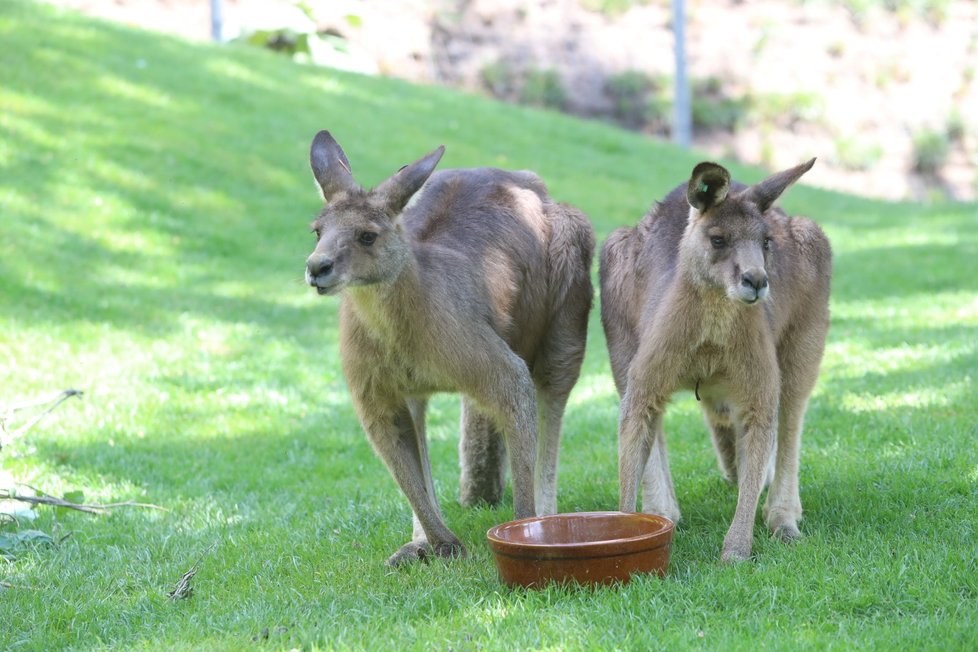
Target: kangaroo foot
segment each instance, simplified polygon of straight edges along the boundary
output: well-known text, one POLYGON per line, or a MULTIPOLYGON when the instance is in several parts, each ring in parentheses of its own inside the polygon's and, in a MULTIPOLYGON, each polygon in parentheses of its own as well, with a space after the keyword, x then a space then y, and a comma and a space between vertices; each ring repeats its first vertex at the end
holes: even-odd
POLYGON ((721 554, 720 561, 727 563, 737 563, 745 561, 750 558, 752 547, 752 542, 749 535, 745 536, 738 534, 728 534, 725 538, 721 554))
POLYGON ((801 511, 800 507, 794 508, 777 508, 769 509, 766 504, 763 515, 765 522, 773 537, 784 542, 793 542, 803 537, 798 527, 797 522, 800 518, 801 511))
POLYGON ((441 542, 433 546, 425 541, 412 541, 401 546, 387 561, 388 566, 395 567, 420 562, 427 563, 432 557, 453 558, 466 557, 467 553, 460 541, 441 542))

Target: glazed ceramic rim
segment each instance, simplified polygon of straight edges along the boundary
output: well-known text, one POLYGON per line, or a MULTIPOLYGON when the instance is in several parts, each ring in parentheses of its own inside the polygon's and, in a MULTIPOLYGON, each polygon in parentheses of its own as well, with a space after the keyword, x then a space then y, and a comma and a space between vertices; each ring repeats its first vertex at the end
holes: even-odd
POLYGON ((665 517, 653 514, 612 511, 597 511, 593 512, 573 512, 515 520, 496 525, 488 530, 486 535, 494 552, 505 555, 509 557, 547 559, 562 557, 590 557, 594 558, 620 556, 654 549, 670 545, 675 524, 665 517), (629 537, 604 539, 569 543, 542 543, 516 542, 499 536, 502 531, 529 523, 558 519, 566 520, 577 519, 584 517, 625 517, 632 520, 638 520, 653 524, 658 527, 648 532, 629 537))

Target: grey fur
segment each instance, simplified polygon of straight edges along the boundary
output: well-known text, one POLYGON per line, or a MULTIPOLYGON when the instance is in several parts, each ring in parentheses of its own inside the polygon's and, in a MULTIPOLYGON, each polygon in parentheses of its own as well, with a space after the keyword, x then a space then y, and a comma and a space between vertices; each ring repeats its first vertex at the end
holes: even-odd
POLYGON ((327 204, 313 224, 319 240, 307 263, 306 280, 322 294, 342 294, 340 313, 340 354, 355 408, 369 440, 409 500, 414 513, 414 538, 387 561, 394 565, 423 558, 430 551, 439 556, 463 555, 465 547, 444 523, 436 501, 424 433, 424 399, 433 392, 463 393, 461 499, 464 504, 500 501, 508 458, 513 478, 516 517, 556 512, 556 475, 561 419, 568 395, 580 372, 593 293, 590 275, 595 236, 586 216, 575 208, 554 202, 536 174, 487 168, 435 171, 443 147, 404 168, 370 192, 355 183, 341 148, 327 131, 318 133, 309 154, 313 172, 327 204), (369 245, 361 241, 365 233, 376 235, 369 245))
POLYGON ((801 537, 797 525, 802 513, 798 487, 798 463, 803 415, 817 375, 829 322, 828 306, 832 253, 827 239, 815 222, 770 207, 782 192, 812 166, 815 159, 748 187, 730 182, 729 172, 714 163, 702 163, 695 168, 689 182, 676 188, 634 227, 615 230, 602 247, 600 268, 602 316, 616 386, 622 397, 619 426, 620 510, 633 511, 636 507, 639 479, 642 474, 643 510, 678 519, 680 515, 669 470, 661 417, 673 392, 698 386, 723 475, 738 485, 738 503, 720 558, 736 562, 750 556, 756 507, 765 482, 771 483, 764 509, 766 525, 783 540, 801 537))

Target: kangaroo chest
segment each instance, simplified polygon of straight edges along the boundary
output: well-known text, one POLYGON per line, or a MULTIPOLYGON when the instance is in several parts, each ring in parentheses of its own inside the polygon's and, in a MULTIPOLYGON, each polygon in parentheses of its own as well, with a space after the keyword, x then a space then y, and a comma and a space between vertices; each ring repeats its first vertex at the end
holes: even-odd
POLYGON ((743 321, 736 307, 721 304, 704 311, 696 321, 698 327, 687 334, 686 351, 686 363, 679 382, 682 388, 694 390, 699 387, 722 385, 731 377, 731 348, 742 344, 745 337, 743 321))
POLYGON ((440 356, 437 345, 425 332, 383 319, 374 321, 364 318, 363 314, 348 307, 341 318, 341 326, 343 343, 342 352, 344 364, 348 374, 368 381, 369 385, 384 393, 396 393, 404 395, 424 395, 445 391, 453 391, 455 383, 444 371, 444 366, 438 363, 440 356))

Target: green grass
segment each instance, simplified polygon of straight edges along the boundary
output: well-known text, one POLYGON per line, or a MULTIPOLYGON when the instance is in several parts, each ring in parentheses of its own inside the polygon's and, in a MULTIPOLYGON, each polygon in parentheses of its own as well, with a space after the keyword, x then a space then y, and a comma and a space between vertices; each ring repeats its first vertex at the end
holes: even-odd
MULTIPOLYGON (((360 432, 337 364, 337 302, 315 296, 300 280, 313 241, 307 226, 320 204, 307 167, 307 147, 316 130, 329 127, 344 146, 359 180, 370 185, 442 142, 448 147, 443 166, 493 165, 536 169, 556 196, 586 210, 602 238, 615 226, 636 222, 651 202, 685 177, 698 157, 604 125, 431 88, 299 66, 261 51, 189 44, 14 0, 5 1, 0 12, 0 404, 74 386, 87 394, 61 407, 0 456, 0 472, 54 494, 81 489, 92 502, 135 500, 166 506, 169 512, 125 508, 103 518, 44 508, 33 527, 68 539, 0 564, 0 580, 26 588, 0 590, 0 649, 347 648, 416 649, 974 649, 978 643, 978 573, 975 540, 978 517, 978 206, 888 204, 802 187, 790 190, 783 205, 820 221, 832 239, 836 255, 832 328, 820 381, 809 409, 802 459, 803 543, 789 547, 770 540, 758 523, 754 561, 732 568, 716 561, 737 496, 720 478, 694 399, 681 395, 666 418, 674 476, 684 519, 677 529, 669 576, 638 579, 620 590, 512 592, 498 584, 483 533, 512 516, 510 497, 499 509, 463 510, 457 503, 457 400, 436 398, 429 420, 437 488, 449 524, 471 551, 470 559, 389 571, 382 561, 410 535, 409 508, 360 432), (200 566, 192 599, 170 602, 165 594, 212 543, 200 566)), ((616 399, 596 310, 582 379, 571 398, 562 450, 560 507, 568 512, 616 506, 616 399)), ((761 171, 732 166, 741 180, 758 180, 761 171)))

